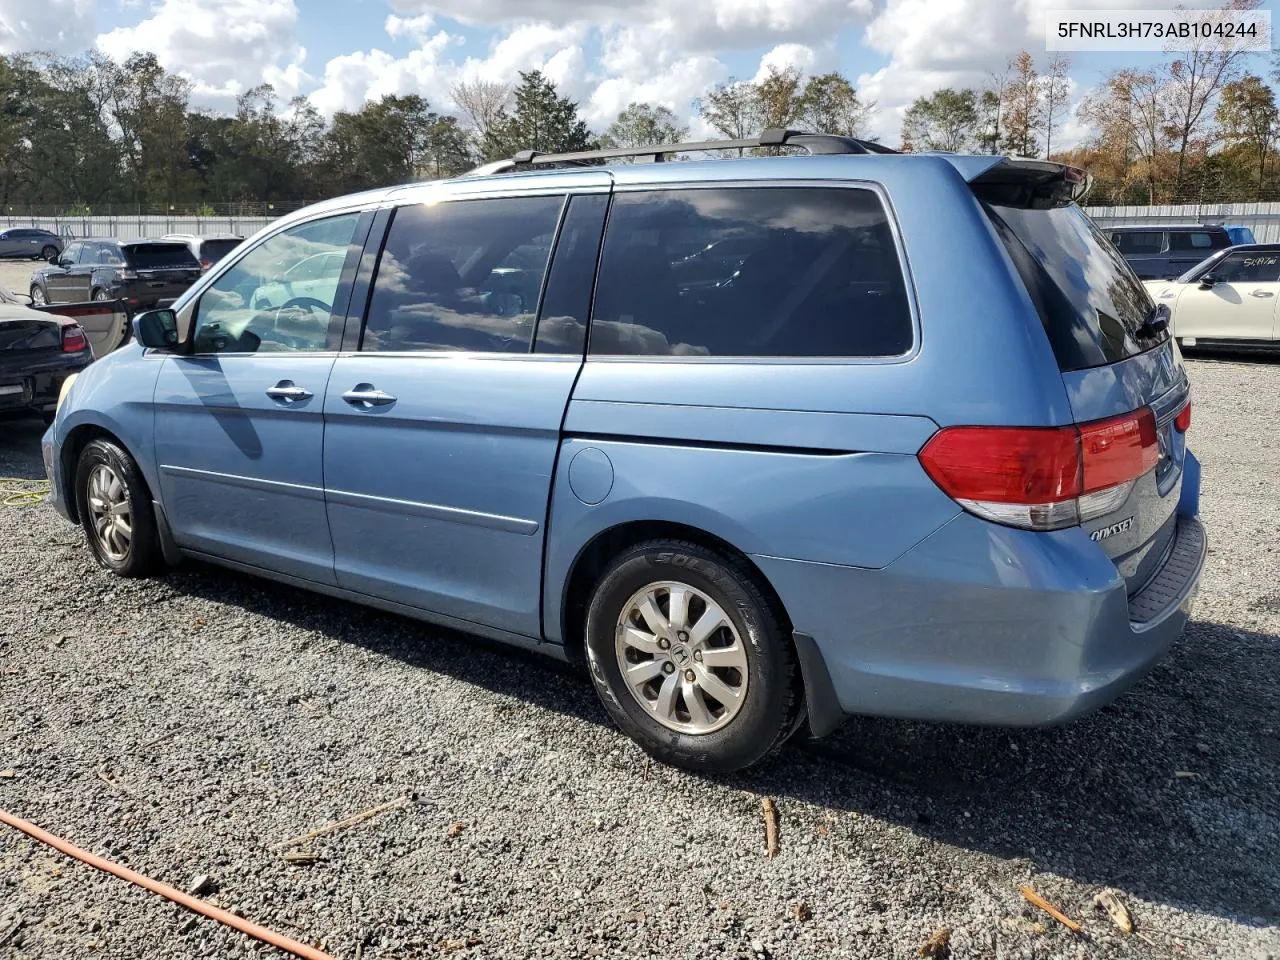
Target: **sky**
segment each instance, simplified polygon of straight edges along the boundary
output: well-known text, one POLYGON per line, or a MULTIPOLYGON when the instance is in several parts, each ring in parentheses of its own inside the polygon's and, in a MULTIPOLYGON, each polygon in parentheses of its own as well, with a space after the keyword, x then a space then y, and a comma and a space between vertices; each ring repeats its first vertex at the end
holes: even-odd
MULTIPOLYGON (((768 67, 794 65, 808 74, 838 69, 853 81, 862 97, 877 103, 868 133, 896 145, 903 111, 915 98, 944 86, 980 86, 1019 49, 1029 49, 1043 65, 1045 12, 1050 9, 1169 9, 1170 0, 643 0, 92 0, 0 0, 0 53, 41 50, 71 55, 95 48, 121 61, 135 50, 152 50, 166 68, 190 79, 196 105, 229 112, 237 94, 263 81, 273 84, 284 100, 305 93, 326 116, 387 94, 418 93, 441 112, 456 112, 448 91, 462 79, 513 80, 519 70, 539 69, 579 104, 580 112, 597 133, 634 100, 664 105, 688 120, 694 135, 710 134, 696 116, 692 100, 719 82, 759 77, 768 67)), ((1113 68, 1154 63, 1160 54, 1075 54, 1070 78, 1072 107, 1113 68)), ((1070 115, 1054 141, 1065 148, 1082 139, 1087 131, 1070 115)), ((1184 0, 1187 7, 1216 7, 1214 0, 1184 0)), ((1270 65, 1259 56, 1254 69, 1265 75, 1270 65)), ((1276 9, 1280 0, 1264 0, 1263 9, 1276 9)))

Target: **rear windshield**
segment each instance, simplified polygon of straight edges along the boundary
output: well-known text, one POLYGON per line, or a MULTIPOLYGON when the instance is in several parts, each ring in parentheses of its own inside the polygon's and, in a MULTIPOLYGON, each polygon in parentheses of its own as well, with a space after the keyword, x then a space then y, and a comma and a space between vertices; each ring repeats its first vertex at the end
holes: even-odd
POLYGON ((1167 330, 1154 335, 1144 326, 1154 309, 1153 300, 1119 252, 1074 203, 1045 209, 1027 209, 988 204, 987 210, 1010 255, 1041 318, 1061 370, 1066 372, 1116 363, 1149 350, 1168 338, 1167 330))
POLYGON ((219 261, 244 241, 237 239, 204 240, 201 245, 201 254, 203 258, 215 263, 219 261))
POLYGON ((150 244, 135 246, 127 246, 123 248, 129 263, 136 269, 142 270, 172 267, 187 267, 198 268, 199 265, 191 251, 185 244, 175 243, 171 244, 150 244))

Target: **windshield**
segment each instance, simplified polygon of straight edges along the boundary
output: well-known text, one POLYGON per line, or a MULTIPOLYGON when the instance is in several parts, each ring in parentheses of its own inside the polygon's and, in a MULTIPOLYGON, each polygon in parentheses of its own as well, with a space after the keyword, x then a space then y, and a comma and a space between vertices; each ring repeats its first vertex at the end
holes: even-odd
POLYGON ((1041 318, 1061 370, 1067 372, 1115 363, 1149 350, 1168 339, 1168 331, 1152 332, 1146 324, 1154 309, 1153 300, 1118 250, 1074 203, 1045 209, 1030 209, 990 204, 986 208, 1014 263, 1041 318))
POLYGON ((198 268, 198 264, 189 248, 184 244, 177 243, 169 244, 149 243, 151 244, 124 247, 126 255, 133 268, 142 270, 173 267, 198 268))

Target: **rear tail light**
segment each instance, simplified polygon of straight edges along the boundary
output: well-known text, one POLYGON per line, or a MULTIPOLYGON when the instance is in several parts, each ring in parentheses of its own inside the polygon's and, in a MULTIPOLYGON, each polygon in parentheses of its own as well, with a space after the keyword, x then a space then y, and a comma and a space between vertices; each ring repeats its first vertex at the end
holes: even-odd
POLYGON ((1190 428, 1192 417, 1191 404, 1189 400, 1178 414, 1174 422, 1175 428, 1180 432, 1184 433, 1190 428))
POLYGON ((213 266, 213 261, 206 259, 201 259, 199 262, 202 271, 206 271, 213 266))
POLYGON ((74 322, 66 322, 61 326, 62 340, 62 353, 79 353, 89 348, 88 340, 82 328, 74 322))
POLYGON ((124 268, 120 270, 120 277, 125 280, 134 280, 138 279, 138 273, 135 269, 129 268, 124 268))
POLYGON ((1074 526, 1117 509, 1127 498, 1135 481, 1157 465, 1159 452, 1155 415, 1149 407, 1114 418, 1061 428, 1029 428, 966 426, 945 428, 933 436, 918 455, 925 470, 938 486, 971 513, 1005 525, 1035 530, 1051 530, 1074 526))

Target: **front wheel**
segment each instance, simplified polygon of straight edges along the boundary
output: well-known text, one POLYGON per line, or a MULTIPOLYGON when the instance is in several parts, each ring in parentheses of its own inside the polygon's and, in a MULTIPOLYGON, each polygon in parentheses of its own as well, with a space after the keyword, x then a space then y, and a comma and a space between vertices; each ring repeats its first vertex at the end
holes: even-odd
POLYGON ((78 513, 92 552, 102 566, 121 577, 144 577, 157 572, 163 565, 155 518, 146 482, 133 458, 115 443, 107 440, 94 440, 85 446, 78 461, 75 484, 78 513))
POLYGON ((91 297, 92 301, 103 302, 108 300, 107 292, 103 289, 99 288, 95 288, 92 292, 91 297))
POLYGON ((48 304, 47 296, 43 288, 39 285, 33 284, 30 289, 29 294, 33 306, 43 306, 48 304))
POLYGON ((663 762, 693 770, 730 772, 755 764, 781 745, 797 727, 802 704, 797 665, 791 643, 770 603, 744 566, 701 546, 680 541, 658 540, 638 545, 614 559, 599 582, 591 599, 587 620, 586 648, 593 683, 613 720, 646 751, 663 762))

